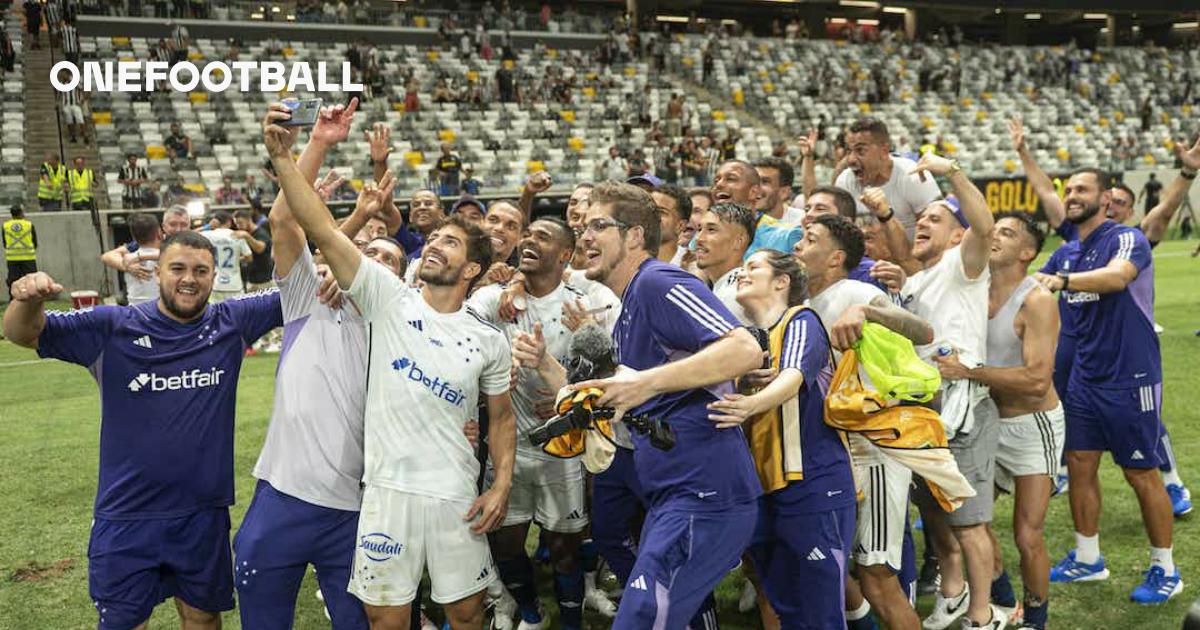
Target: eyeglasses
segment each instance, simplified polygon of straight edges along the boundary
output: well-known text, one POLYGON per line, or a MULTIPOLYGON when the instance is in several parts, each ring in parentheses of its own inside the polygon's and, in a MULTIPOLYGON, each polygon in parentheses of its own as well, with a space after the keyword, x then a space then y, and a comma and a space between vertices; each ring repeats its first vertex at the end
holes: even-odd
POLYGON ((598 234, 610 228, 615 227, 622 229, 630 227, 627 223, 611 218, 600 218, 587 222, 581 235, 585 235, 590 232, 593 234, 598 234))

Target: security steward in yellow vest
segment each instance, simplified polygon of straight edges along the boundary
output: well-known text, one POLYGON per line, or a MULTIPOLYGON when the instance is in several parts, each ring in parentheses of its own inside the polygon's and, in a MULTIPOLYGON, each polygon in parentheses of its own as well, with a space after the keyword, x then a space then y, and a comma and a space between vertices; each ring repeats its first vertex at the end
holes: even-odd
POLYGON ((36 258, 37 237, 32 223, 25 218, 24 211, 20 205, 14 205, 11 209, 12 218, 4 222, 2 228, 6 262, 8 271, 6 280, 6 284, 10 291, 11 300, 11 286, 18 279, 26 275, 37 271, 36 258))
POLYGON ((94 196, 95 176, 93 170, 85 166, 85 158, 76 156, 72 169, 68 171, 67 176, 69 187, 69 201, 73 210, 90 210, 94 208, 94 196))
POLYGON ((38 200, 42 211, 54 211, 61 210, 64 197, 64 190, 66 186, 67 168, 59 162, 58 156, 54 154, 49 154, 47 161, 41 165, 38 190, 38 200))

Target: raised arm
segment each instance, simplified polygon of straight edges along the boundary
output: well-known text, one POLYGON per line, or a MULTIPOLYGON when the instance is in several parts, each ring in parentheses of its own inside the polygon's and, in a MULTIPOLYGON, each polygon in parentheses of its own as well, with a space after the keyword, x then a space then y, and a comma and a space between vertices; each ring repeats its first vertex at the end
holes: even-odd
POLYGON ((800 149, 802 178, 802 192, 806 199, 818 185, 813 154, 817 136, 816 129, 810 129, 806 136, 801 136, 798 140, 798 144, 800 149))
POLYGON ((548 172, 542 171, 538 171, 528 177, 525 184, 522 189, 521 195, 518 204, 524 218, 525 225, 531 223, 533 203, 536 195, 543 193, 551 187, 552 183, 552 179, 548 172))
POLYGON ((1037 288, 1029 293, 1018 315, 1018 321, 1023 325, 1022 344, 1023 365, 1003 368, 993 367, 983 367, 967 368, 959 362, 957 356, 935 357, 943 377, 950 379, 968 378, 982 383, 994 390, 1016 395, 1041 397, 1048 394, 1053 382, 1054 363, 1060 323, 1057 303, 1052 293, 1037 288))
POLYGON ((879 294, 867 304, 851 306, 834 322, 829 326, 830 343, 836 349, 843 351, 853 346, 862 336, 863 325, 868 321, 879 324, 907 338, 915 345, 924 345, 932 342, 934 337, 933 330, 930 324, 920 317, 901 308, 885 295, 879 294))
POLYGON ((1051 227, 1057 229, 1065 219, 1065 207, 1052 181, 1036 162, 1026 144, 1022 122, 1019 118, 1012 118, 1008 123, 1010 135, 1014 148, 1017 152, 1028 182, 1033 188, 1042 206, 1046 217, 1051 227))
POLYGON ((1183 142, 1176 142, 1176 152, 1182 164, 1180 173, 1167 188, 1161 202, 1150 210, 1141 221, 1140 226, 1148 241, 1153 244, 1163 239, 1172 217, 1186 197, 1200 167, 1200 136, 1190 149, 1186 149, 1183 142))
POLYGON ((289 119, 291 114, 281 103, 272 104, 264 120, 264 142, 277 175, 282 194, 286 195, 289 209, 298 224, 322 252, 340 286, 346 288, 351 285, 363 257, 351 240, 337 230, 333 217, 312 186, 313 177, 305 177, 291 157, 290 144, 295 135, 295 130, 279 126, 274 122, 289 119))
POLYGON ((961 243, 961 252, 964 270, 968 278, 975 279, 987 268, 989 257, 990 233, 994 223, 994 219, 984 196, 961 169, 956 160, 951 160, 927 152, 921 158, 913 172, 919 174, 924 172, 947 177, 959 201, 961 209, 969 225, 961 243))
MULTIPOLYGON (((311 132, 309 141, 296 164, 298 171, 310 182, 314 180, 330 148, 348 137, 351 122, 359 101, 355 96, 346 107, 323 108, 311 132)), ((303 249, 307 247, 304 233, 293 216, 289 206, 287 195, 276 195, 269 215, 272 231, 272 256, 274 260, 276 276, 282 277, 287 275, 303 249)))
POLYGON ((376 122, 370 130, 364 130, 365 139, 369 146, 369 155, 373 168, 373 176, 377 183, 381 181, 388 168, 388 158, 394 149, 390 141, 390 128, 388 124, 383 122, 376 122))
POLYGON ((891 257, 891 261, 901 267, 908 274, 914 274, 922 269, 922 263, 911 256, 912 245, 900 221, 894 219, 894 212, 882 188, 873 187, 866 189, 860 197, 859 201, 870 210, 880 223, 891 257))
POLYGON ((33 349, 38 348, 38 339, 46 323, 44 302, 55 297, 64 288, 45 272, 35 272, 18 279, 11 287, 13 299, 5 311, 3 319, 3 336, 16 345, 33 349))

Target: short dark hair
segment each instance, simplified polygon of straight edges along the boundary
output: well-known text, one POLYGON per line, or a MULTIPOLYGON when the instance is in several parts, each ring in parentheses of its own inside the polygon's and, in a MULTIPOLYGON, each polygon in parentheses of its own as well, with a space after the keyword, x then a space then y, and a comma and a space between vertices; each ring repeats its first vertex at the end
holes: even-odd
POLYGON ((843 268, 848 272, 856 268, 861 262, 865 249, 865 240, 862 230, 850 220, 838 215, 822 215, 814 218, 813 223, 824 226, 829 232, 832 239, 836 241, 839 247, 845 254, 843 268))
POLYGON ((747 235, 747 246, 753 241, 758 218, 755 211, 747 207, 731 203, 721 203, 711 206, 708 211, 717 215, 722 222, 729 223, 740 226, 747 235))
POLYGON ((1111 188, 1117 189, 1123 191, 1129 195, 1131 199, 1137 200, 1137 196, 1130 187, 1122 182, 1116 182, 1111 188))
POLYGON ((407 269, 409 262, 405 248, 399 241, 392 237, 384 235, 372 238, 368 241, 368 245, 373 242, 382 240, 398 248, 401 253, 400 260, 399 276, 403 277, 407 269))
POLYGON ((530 224, 541 222, 553 224, 560 233, 565 245, 567 249, 573 251, 576 245, 576 236, 574 230, 562 218, 555 216, 544 216, 536 219, 530 224))
POLYGON ((689 202, 691 197, 700 196, 706 198, 710 204, 713 200, 710 189, 702 187, 696 187, 688 190, 689 202))
POLYGON ((1038 226, 1035 222, 1032 214, 1024 212, 1014 211, 997 213, 994 218, 997 223, 1002 219, 1011 218, 1017 220, 1022 226, 1027 235, 1032 239, 1035 246, 1036 253, 1040 253, 1043 247, 1045 239, 1045 234, 1038 226))
POLYGON ((1095 177, 1102 191, 1110 185, 1111 178, 1108 172, 1102 169, 1094 167, 1082 167, 1070 172, 1067 179, 1082 174, 1090 174, 1095 177))
POLYGON ((756 161, 753 165, 757 168, 764 168, 777 170, 779 174, 779 185, 782 187, 789 187, 793 186, 794 180, 794 169, 789 161, 778 157, 770 156, 756 161))
POLYGON ((673 199, 676 204, 676 212, 680 219, 687 221, 690 217, 692 210, 692 203, 690 195, 682 188, 671 184, 663 184, 652 192, 665 195, 673 199))
POLYGON ((494 253, 490 237, 483 229, 474 223, 469 221, 460 214, 456 213, 446 218, 437 229, 453 226, 462 230, 466 233, 467 260, 478 264, 482 270, 468 285, 468 292, 474 287, 477 282, 485 276, 492 263, 494 253))
POLYGON ((218 223, 223 225, 232 222, 232 215, 227 211, 219 210, 213 213, 212 218, 216 220, 218 223))
POLYGON ((165 255, 172 246, 176 246, 185 247, 207 251, 212 257, 215 263, 217 256, 216 248, 210 240, 197 231, 185 230, 177 233, 166 238, 160 246, 160 258, 165 255))
POLYGON ((608 181, 596 186, 591 193, 590 202, 592 206, 599 204, 613 204, 612 218, 630 227, 642 227, 644 236, 643 250, 652 256, 657 256, 661 234, 661 227, 657 207, 649 193, 639 187, 622 182, 608 181))
POLYGON ((243 209, 239 209, 232 214, 235 219, 245 219, 253 221, 253 213, 249 210, 243 209))
POLYGON ((528 224, 525 213, 522 211, 518 200, 509 198, 507 198, 494 200, 487 209, 487 213, 489 214, 497 208, 503 205, 511 206, 519 216, 519 219, 522 227, 526 227, 528 224))
POLYGON ((848 133, 861 133, 865 132, 870 134, 875 142, 883 144, 891 144, 889 131, 885 123, 879 119, 872 117, 867 117, 855 120, 848 129, 848 133))
POLYGON ((752 182, 756 184, 760 183, 761 179, 754 165, 744 160, 736 159, 731 159, 723 162, 718 166, 718 170, 723 167, 730 164, 734 164, 738 165, 749 174, 752 182))
POLYGON ((140 244, 153 242, 157 235, 161 234, 161 229, 158 221, 151 215, 144 213, 135 213, 129 218, 128 222, 131 233, 135 241, 140 244))
POLYGON ((23 206, 20 204, 14 204, 10 209, 10 213, 13 218, 22 218, 25 214, 23 206))
POLYGON ((788 294, 788 306, 795 306, 804 302, 807 297, 807 273, 804 267, 794 255, 771 249, 764 249, 754 254, 763 253, 776 276, 783 275, 789 277, 790 283, 788 294))
POLYGON ((837 208, 838 215, 850 220, 854 220, 857 215, 857 205, 853 196, 846 190, 836 186, 826 185, 822 185, 813 189, 808 193, 807 198, 811 199, 811 197, 822 193, 830 195, 834 200, 834 204, 837 208))

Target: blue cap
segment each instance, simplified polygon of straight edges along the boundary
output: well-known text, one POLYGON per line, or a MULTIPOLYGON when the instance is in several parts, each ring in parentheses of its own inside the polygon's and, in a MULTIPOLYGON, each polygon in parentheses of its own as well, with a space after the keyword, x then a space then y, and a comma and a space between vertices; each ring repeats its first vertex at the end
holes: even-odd
POLYGON ((960 202, 955 196, 952 195, 942 199, 934 201, 933 203, 940 203, 946 206, 964 229, 969 228, 970 226, 965 214, 962 210, 960 202))
POLYGON ((465 196, 456 201, 451 208, 451 215, 465 205, 473 205, 478 207, 483 214, 487 214, 487 209, 486 204, 482 201, 473 197, 465 196))
POLYGON ((634 185, 644 184, 649 186, 653 189, 656 189, 665 183, 663 180, 650 173, 644 173, 646 174, 631 177, 626 180, 626 183, 634 185))

